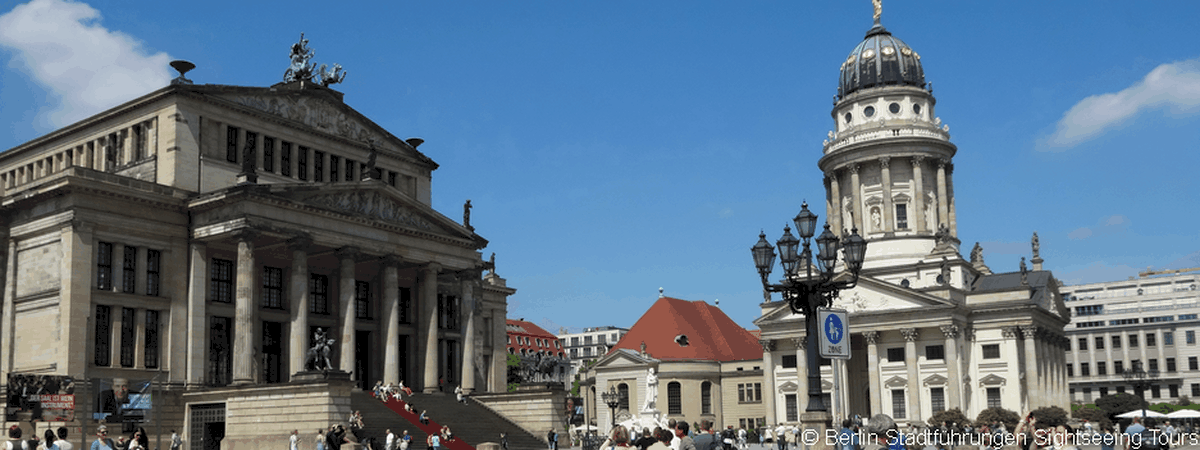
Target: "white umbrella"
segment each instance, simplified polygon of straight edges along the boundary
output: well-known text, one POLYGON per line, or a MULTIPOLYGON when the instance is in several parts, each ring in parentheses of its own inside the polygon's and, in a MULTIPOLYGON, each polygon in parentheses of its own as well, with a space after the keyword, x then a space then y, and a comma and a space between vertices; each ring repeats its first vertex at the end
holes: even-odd
POLYGON ((1118 415, 1116 417, 1129 419, 1127 418, 1143 417, 1156 418, 1167 417, 1167 415, 1151 410, 1136 410, 1118 415))
POLYGON ((1200 411, 1189 409, 1180 409, 1182 410, 1175 411, 1166 415, 1166 417, 1171 418, 1200 418, 1200 411))

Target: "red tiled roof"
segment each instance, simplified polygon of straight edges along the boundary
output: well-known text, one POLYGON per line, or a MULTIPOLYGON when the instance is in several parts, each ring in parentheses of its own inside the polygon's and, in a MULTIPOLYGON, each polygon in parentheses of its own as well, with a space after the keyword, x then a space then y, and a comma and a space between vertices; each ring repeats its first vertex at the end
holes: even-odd
POLYGON ((645 341, 647 354, 658 359, 685 359, 727 361, 761 359, 763 352, 757 338, 753 333, 738 325, 718 308, 703 301, 690 301, 661 296, 621 339, 613 349, 621 348, 640 352, 641 343, 645 341), (675 341, 678 335, 687 335, 688 346, 681 346, 675 341))
POLYGON ((523 331, 511 331, 515 333, 551 339, 557 339, 556 335, 551 333, 531 322, 512 319, 506 319, 506 325, 512 327, 514 326, 523 329, 523 331))
POLYGON ((530 322, 518 320, 506 319, 506 332, 508 339, 508 348, 515 353, 519 353, 523 350, 533 353, 543 351, 553 355, 564 356, 564 352, 557 336, 530 322), (537 342, 538 338, 544 341, 541 345, 537 342), (529 340, 528 345, 523 341, 529 340))

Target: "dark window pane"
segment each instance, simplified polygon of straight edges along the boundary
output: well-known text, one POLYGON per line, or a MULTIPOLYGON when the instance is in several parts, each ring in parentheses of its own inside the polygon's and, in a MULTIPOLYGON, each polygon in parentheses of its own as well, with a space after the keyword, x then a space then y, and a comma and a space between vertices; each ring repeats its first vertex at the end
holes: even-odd
POLYGON ((147 250, 146 274, 147 274, 146 280, 147 284, 146 289, 146 295, 155 296, 160 295, 161 277, 161 252, 157 250, 147 250))
POLYGON ((238 148, 237 148, 239 133, 239 129, 235 127, 228 127, 227 132, 227 146, 226 157, 227 161, 236 163, 238 160, 238 148))
POLYGON ((112 244, 105 242, 99 242, 98 248, 97 275, 97 289, 104 290, 111 290, 113 281, 112 272, 112 244))
POLYGON ((232 303, 233 297, 233 282, 234 262, 230 260, 226 260, 213 257, 211 270, 210 297, 211 301, 225 303, 232 303))
POLYGON ((123 367, 133 367, 135 363, 135 337, 136 324, 135 322, 136 310, 132 308, 122 308, 122 314, 120 352, 120 365, 123 367))
POLYGON ((144 349, 145 353, 144 357, 145 367, 148 369, 154 369, 159 367, 159 350, 160 346, 159 335, 159 311, 153 310, 148 310, 145 312, 144 349))
POLYGON ((111 307, 104 305, 96 305, 95 318, 94 357, 94 363, 98 366, 109 366, 111 363, 111 342, 112 332, 111 328, 112 324, 111 307))
POLYGON ((134 293, 136 288, 136 273, 137 247, 125 246, 123 254, 122 288, 122 292, 129 293, 134 293))
POLYGON ((280 309, 284 309, 283 278, 283 269, 275 267, 264 267, 262 278, 263 287, 262 296, 264 308, 280 309))

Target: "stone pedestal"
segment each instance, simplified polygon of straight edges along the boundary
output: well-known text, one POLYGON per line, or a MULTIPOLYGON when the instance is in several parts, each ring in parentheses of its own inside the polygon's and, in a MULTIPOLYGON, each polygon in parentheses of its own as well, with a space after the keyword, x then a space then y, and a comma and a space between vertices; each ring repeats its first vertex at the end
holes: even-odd
POLYGON ((803 448, 810 450, 825 450, 835 448, 826 440, 827 430, 832 429, 832 415, 828 412, 802 412, 799 416, 800 440, 803 444, 803 448), (816 442, 812 442, 813 435, 817 437, 816 442))
POLYGON ((324 381, 335 380, 346 381, 350 380, 350 374, 347 372, 339 370, 331 370, 329 371, 301 371, 293 375, 292 380, 296 382, 303 382, 324 381))

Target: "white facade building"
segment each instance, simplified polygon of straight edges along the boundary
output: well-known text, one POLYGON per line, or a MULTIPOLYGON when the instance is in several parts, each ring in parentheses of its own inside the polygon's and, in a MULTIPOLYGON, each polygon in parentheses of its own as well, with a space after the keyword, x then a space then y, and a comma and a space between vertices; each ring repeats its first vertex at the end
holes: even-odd
POLYGON ((572 370, 572 375, 579 373, 581 368, 586 361, 597 359, 605 355, 630 329, 611 326, 585 328, 583 332, 561 334, 557 336, 566 354, 567 358, 571 360, 572 370))

